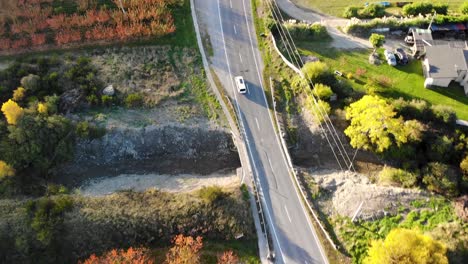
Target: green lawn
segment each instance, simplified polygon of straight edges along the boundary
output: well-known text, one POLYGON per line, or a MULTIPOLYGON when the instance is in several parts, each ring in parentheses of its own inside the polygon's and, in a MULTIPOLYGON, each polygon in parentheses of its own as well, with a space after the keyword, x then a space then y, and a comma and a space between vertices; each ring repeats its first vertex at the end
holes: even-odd
MULTIPOLYGON (((366 3, 380 2, 381 1, 358 0, 348 1, 350 0, 330 0, 326 1, 320 0, 290 0, 300 6, 321 12, 322 13, 328 14, 341 17, 345 8, 350 5, 357 6, 362 6, 366 3)), ((449 10, 457 11, 460 6, 464 1, 462 0, 448 0, 444 1, 440 1, 440 3, 449 3, 449 10)), ((397 14, 399 8, 391 8, 388 13, 397 14)), ((434 1, 420 0, 411 0, 411 2, 432 2, 434 1)), ((438 0, 433 2, 438 3, 438 0)), ((397 2, 395 1, 389 1, 392 2, 397 2)))
POLYGON ((333 70, 338 70, 346 74, 353 73, 353 80, 348 80, 342 77, 338 77, 343 81, 347 82, 352 86, 354 90, 365 92, 364 85, 370 81, 387 83, 382 89, 383 96, 395 98, 402 97, 406 99, 410 99, 415 98, 427 100, 430 104, 441 104, 451 106, 456 111, 458 118, 468 120, 468 97, 464 95, 463 88, 456 83, 447 88, 440 88, 428 89, 424 88, 424 81, 421 62, 416 60, 405 66, 401 66, 393 67, 386 64, 375 66, 368 63, 368 57, 372 50, 358 50, 341 52, 341 51, 331 48, 325 43, 297 42, 300 52, 305 55, 312 55, 318 57, 327 64, 333 70), (364 73, 359 78, 356 73, 359 68, 364 73))

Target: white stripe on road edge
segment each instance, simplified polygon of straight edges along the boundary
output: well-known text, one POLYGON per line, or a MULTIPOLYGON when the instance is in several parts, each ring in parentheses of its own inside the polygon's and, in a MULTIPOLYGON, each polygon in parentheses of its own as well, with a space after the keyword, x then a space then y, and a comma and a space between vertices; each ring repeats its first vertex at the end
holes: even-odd
POLYGON ((292 221, 286 206, 284 206, 286 213, 287 216, 290 222, 292 223, 292 221))

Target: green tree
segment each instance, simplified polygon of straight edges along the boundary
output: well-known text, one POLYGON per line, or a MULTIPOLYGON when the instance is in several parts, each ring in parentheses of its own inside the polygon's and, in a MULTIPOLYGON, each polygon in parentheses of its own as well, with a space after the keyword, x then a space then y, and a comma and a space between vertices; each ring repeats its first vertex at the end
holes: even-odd
POLYGON ((364 259, 364 264, 390 264, 394 263, 405 264, 449 264, 446 255, 447 248, 440 242, 435 240, 428 236, 423 235, 416 231, 398 228, 391 231, 383 241, 381 240, 372 241, 368 252, 368 256, 364 259))
POLYGON ((380 97, 373 95, 365 95, 362 99, 351 104, 346 110, 346 119, 351 121, 350 125, 346 128, 345 133, 351 140, 351 145, 355 148, 359 148, 367 150, 372 150, 380 153, 384 151, 394 144, 398 146, 407 142, 410 135, 410 130, 405 126, 402 117, 397 118, 393 107, 380 97))
POLYGON ((27 168, 32 168, 40 172, 46 172, 51 166, 69 159, 72 153, 73 146, 72 129, 71 123, 64 117, 57 115, 38 115, 31 113, 27 113, 21 118, 16 126, 9 126, 9 133, 7 138, 2 142, 2 146, 8 150, 1 153, 2 159, 19 170, 27 168))
POLYGON ((380 34, 373 33, 369 38, 369 41, 374 48, 374 51, 378 48, 382 47, 385 42, 385 36, 380 34))

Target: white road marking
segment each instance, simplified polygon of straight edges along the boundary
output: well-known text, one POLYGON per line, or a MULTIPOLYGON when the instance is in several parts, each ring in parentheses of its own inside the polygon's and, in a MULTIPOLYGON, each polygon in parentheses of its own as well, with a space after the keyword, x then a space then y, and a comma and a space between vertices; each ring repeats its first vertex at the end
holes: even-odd
POLYGON ((241 63, 243 63, 242 56, 240 52, 239 55, 241 63))
POLYGON ((258 120, 259 119, 255 118, 256 124, 258 129, 260 130, 260 126, 259 125, 258 120))
POLYGON ((292 221, 286 206, 284 206, 286 213, 287 216, 290 222, 292 223, 292 221))
POLYGON ((237 32, 235 24, 234 26, 234 31, 237 36, 237 32))
POLYGON ((250 96, 250 90, 248 84, 246 83, 247 94, 248 93, 250 96))
POLYGON ((230 0, 230 8, 232 8, 232 0, 230 0))

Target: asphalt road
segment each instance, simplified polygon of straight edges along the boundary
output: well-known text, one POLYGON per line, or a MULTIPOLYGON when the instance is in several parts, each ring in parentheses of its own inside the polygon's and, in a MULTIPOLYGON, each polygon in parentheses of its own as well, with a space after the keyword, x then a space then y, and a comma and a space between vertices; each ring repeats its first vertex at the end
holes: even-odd
POLYGON ((203 15, 211 16, 208 23, 214 23, 217 15, 219 28, 212 24, 210 36, 214 54, 210 60, 217 72, 221 71, 225 78, 220 78, 226 88, 231 89, 230 94, 238 103, 238 110, 241 116, 240 121, 245 131, 245 139, 255 178, 259 180, 266 206, 265 210, 266 218, 270 228, 276 256, 276 263, 328 263, 305 208, 299 197, 275 132, 262 85, 262 63, 258 48, 251 12, 251 5, 249 0, 199 0, 200 5, 210 5, 200 9, 203 15), (248 92, 244 94, 237 94, 233 78, 239 75, 243 76, 246 83, 248 92), (219 32, 213 32, 213 28, 217 28, 219 32), (212 5, 217 5, 216 10, 212 5))

